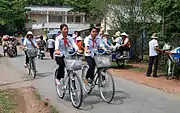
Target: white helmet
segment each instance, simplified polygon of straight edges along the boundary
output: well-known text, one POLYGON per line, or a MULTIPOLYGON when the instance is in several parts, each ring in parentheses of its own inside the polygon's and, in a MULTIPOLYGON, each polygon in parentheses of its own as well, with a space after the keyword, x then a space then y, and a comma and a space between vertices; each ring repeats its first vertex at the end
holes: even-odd
POLYGON ((81 36, 79 36, 75 39, 78 40, 83 40, 81 36))
POLYGON ((30 30, 29 32, 28 30, 27 35, 33 35, 33 34, 30 30))

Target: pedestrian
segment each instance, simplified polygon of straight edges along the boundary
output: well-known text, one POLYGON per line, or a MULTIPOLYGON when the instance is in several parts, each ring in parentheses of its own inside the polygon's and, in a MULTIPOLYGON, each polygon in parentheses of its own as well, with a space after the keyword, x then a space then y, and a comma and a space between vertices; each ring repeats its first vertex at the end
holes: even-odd
POLYGON ((158 40, 157 33, 153 33, 151 37, 151 41, 149 43, 149 56, 148 69, 146 75, 147 77, 151 77, 150 76, 152 72, 152 68, 154 64, 153 74, 153 77, 159 77, 157 76, 158 64, 158 52, 163 52, 163 50, 159 49, 158 45, 158 41, 157 38, 158 40))
POLYGON ((47 40, 48 48, 50 55, 51 59, 55 58, 54 57, 55 43, 54 39, 50 38, 47 40))

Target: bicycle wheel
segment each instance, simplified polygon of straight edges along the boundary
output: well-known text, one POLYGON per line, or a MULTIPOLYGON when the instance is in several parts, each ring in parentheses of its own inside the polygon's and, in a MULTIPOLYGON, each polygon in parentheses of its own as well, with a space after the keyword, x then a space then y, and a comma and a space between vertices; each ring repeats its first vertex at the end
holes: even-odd
POLYGON ((58 95, 61 99, 63 99, 65 95, 65 91, 63 87, 64 86, 59 86, 56 84, 56 80, 55 80, 58 73, 58 69, 57 68, 54 74, 54 81, 56 89, 56 91, 58 95))
POLYGON ((86 74, 89 67, 86 65, 85 65, 82 70, 82 75, 83 87, 86 93, 89 94, 91 93, 92 89, 93 89, 91 84, 84 83, 84 81, 86 78, 86 74))
POLYGON ((27 70, 28 75, 32 74, 31 73, 31 70, 30 65, 31 64, 27 63, 26 72, 27 70))
POLYGON ((72 104, 75 108, 79 108, 81 106, 83 98, 83 94, 82 87, 80 79, 77 75, 76 73, 71 72, 69 75, 70 79, 69 84, 70 88, 69 86, 70 96, 70 97, 72 104))
POLYGON ((36 72, 35 59, 32 59, 31 57, 30 61, 31 71, 31 75, 34 79, 36 76, 36 72))
POLYGON ((113 100, 115 92, 115 87, 113 78, 111 73, 107 70, 102 70, 100 73, 99 79, 99 83, 98 83, 100 94, 104 101, 108 103, 109 103, 113 100))

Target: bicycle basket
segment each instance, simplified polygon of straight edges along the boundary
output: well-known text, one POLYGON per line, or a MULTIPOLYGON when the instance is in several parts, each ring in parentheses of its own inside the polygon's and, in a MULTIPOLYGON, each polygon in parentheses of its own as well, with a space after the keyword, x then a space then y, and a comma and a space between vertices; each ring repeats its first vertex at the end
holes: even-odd
POLYGON ((31 58, 37 57, 38 51, 37 49, 28 49, 27 51, 27 55, 30 59, 31 58))
POLYGON ((82 60, 78 59, 70 59, 64 58, 65 65, 67 70, 81 70, 82 66, 82 60))
POLYGON ((103 67, 110 67, 112 63, 112 56, 111 55, 107 56, 108 55, 104 56, 96 56, 94 57, 96 65, 98 65, 96 66, 100 68, 103 67))

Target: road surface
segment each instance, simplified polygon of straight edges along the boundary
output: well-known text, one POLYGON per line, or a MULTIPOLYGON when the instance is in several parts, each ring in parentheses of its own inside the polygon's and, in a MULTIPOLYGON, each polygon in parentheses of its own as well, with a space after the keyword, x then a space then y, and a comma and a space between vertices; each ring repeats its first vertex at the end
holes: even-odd
MULTIPOLYGON (((82 107, 78 110, 72 107, 71 103, 68 96, 63 100, 58 98, 57 94, 56 94, 54 82, 53 77, 53 73, 56 67, 56 65, 55 61, 50 59, 40 60, 36 59, 37 67, 38 71, 38 75, 36 79, 31 79, 26 73, 26 71, 23 66, 24 62, 24 54, 21 50, 16 58, 11 58, 8 57, 0 58, 1 60, 0 67, 8 67, 8 69, 11 69, 12 77, 15 78, 13 82, 11 79, 11 83, 8 83, 8 79, 6 82, 1 82, 3 81, 2 77, 1 80, 0 87, 8 85, 12 85, 16 83, 24 84, 27 83, 32 86, 36 88, 39 93, 41 94, 42 98, 49 98, 51 102, 60 112, 61 113, 180 113, 180 96, 169 94, 165 92, 140 84, 135 83, 131 81, 129 81, 119 77, 114 77, 115 81, 116 92, 115 93, 115 97, 112 103, 113 104, 108 104, 104 103, 100 97, 98 90, 99 89, 94 90, 91 95, 88 95, 84 94, 84 98, 82 107)), ((2 54, 2 49, 0 46, 0 51, 2 54)))

